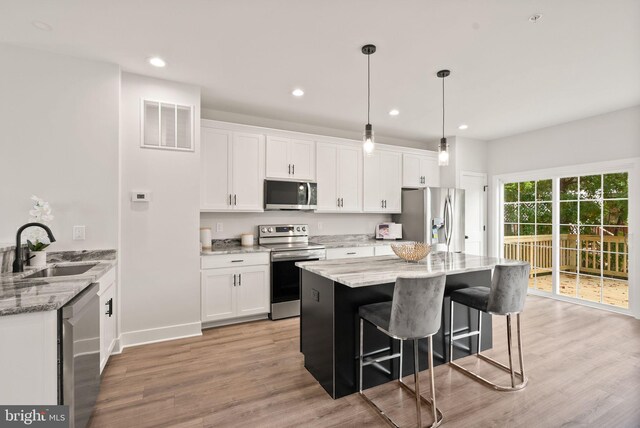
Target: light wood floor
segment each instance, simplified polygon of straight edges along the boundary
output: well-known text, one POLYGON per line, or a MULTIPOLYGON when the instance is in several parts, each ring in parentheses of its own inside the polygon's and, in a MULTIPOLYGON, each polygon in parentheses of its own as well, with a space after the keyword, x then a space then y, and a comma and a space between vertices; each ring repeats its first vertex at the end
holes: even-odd
MULTIPOLYGON (((302 355, 298 351, 298 318, 274 322, 266 321, 206 330, 203 336, 131 348, 111 358, 104 372, 102 389, 90 427, 153 427, 168 426, 191 427, 345 427, 350 426, 385 427, 384 423, 356 394, 333 401, 303 367, 302 355)), ((445 365, 435 368, 438 405, 444 414, 443 427, 640 427, 640 321, 633 318, 529 295, 523 316, 525 362, 530 380, 526 390, 509 393, 497 392, 474 382, 445 365)), ((368 391, 391 416, 405 426, 415 424, 414 400, 392 382, 368 391)), ((506 345, 504 318, 494 317, 494 348, 488 355, 500 355, 504 362, 506 345)), ((495 369, 482 365, 481 374, 497 377, 506 382, 508 378, 495 369)), ((428 371, 423 371, 421 381, 421 390, 428 393, 428 371)), ((477 366, 474 357, 466 357, 464 366, 477 366)), ((423 406, 423 423, 430 421, 428 409, 423 406)))

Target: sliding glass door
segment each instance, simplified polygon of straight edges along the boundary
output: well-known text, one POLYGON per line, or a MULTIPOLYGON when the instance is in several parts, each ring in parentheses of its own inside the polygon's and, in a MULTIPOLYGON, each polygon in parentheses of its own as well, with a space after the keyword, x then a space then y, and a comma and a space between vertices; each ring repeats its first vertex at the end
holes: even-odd
POLYGON ((539 180, 504 183, 502 203, 503 215, 503 227, 502 242, 503 257, 528 261, 532 267, 529 287, 536 290, 623 308, 629 308, 628 265, 629 260, 628 243, 629 230, 628 219, 628 173, 617 173, 562 177, 539 180), (554 205, 558 210, 557 216, 553 216, 554 205), (554 267, 554 260, 558 261, 554 267))

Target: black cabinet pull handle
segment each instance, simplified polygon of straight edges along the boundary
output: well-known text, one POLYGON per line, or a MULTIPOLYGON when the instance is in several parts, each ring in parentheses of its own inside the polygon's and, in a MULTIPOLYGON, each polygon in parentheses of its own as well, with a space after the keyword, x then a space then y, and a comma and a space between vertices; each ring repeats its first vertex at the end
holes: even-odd
POLYGON ((232 196, 233 195, 229 194, 229 205, 232 205, 232 196))
POLYGON ((238 259, 240 260, 231 260, 232 263, 243 262, 244 260, 242 259, 238 259))
POLYGON ((236 284, 236 274, 234 274, 233 277, 233 285, 235 288, 236 284))
POLYGON ((290 176, 291 172, 291 164, 288 164, 288 173, 290 176))
POLYGON ((111 317, 113 313, 113 299, 111 298, 104 304, 107 306, 107 310, 105 314, 111 317))
POLYGON ((295 175, 295 164, 293 164, 292 167, 292 174, 295 175))
POLYGON ((355 252, 347 252, 347 255, 354 255, 357 253, 355 252))
POLYGON ((234 194, 234 205, 237 205, 237 194, 234 194))
POLYGON ((241 274, 238 274, 239 279, 238 282, 238 286, 241 286, 241 278, 242 278, 241 274))

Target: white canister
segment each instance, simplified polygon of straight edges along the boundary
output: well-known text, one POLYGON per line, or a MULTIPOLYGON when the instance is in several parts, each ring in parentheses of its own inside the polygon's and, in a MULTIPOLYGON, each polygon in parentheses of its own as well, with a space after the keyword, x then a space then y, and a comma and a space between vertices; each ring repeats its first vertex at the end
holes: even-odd
POLYGON ((34 267, 42 267, 46 266, 46 259, 47 255, 46 251, 32 251, 30 253, 29 266, 34 267))
POLYGON ((254 235, 252 234, 242 234, 241 237, 241 245, 244 246, 253 246, 254 244, 254 235))
POLYGON ((212 236, 211 229, 209 228, 200 228, 200 241, 203 250, 211 250, 212 244, 212 236))

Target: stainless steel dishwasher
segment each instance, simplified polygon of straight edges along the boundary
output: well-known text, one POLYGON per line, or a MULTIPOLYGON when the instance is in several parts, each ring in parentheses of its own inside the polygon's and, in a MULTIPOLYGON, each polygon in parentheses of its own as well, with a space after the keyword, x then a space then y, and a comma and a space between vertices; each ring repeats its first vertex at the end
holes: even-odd
POLYGON ((100 314, 99 299, 97 292, 100 284, 91 284, 77 296, 60 309, 58 314, 59 326, 58 371, 58 403, 69 406, 70 428, 82 428, 86 427, 93 411, 100 387, 100 314))

